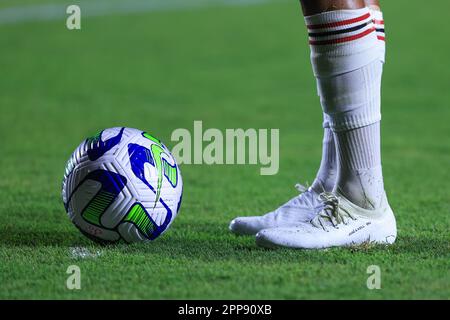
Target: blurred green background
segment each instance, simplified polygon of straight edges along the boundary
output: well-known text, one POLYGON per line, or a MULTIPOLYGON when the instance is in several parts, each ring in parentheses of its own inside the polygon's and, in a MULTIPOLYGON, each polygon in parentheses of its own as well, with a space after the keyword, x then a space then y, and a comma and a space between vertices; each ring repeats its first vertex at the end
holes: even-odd
POLYGON ((88 298, 163 299, 167 298, 306 299, 450 298, 450 185, 450 151, 449 132, 450 100, 448 59, 450 44, 445 35, 450 30, 445 21, 450 3, 441 1, 438 10, 423 10, 423 1, 413 0, 382 1, 387 33, 387 56, 383 84, 382 148, 386 190, 397 218, 399 233, 397 243, 390 247, 333 249, 317 251, 266 250, 256 247, 254 239, 230 235, 227 228, 229 221, 237 215, 261 214, 270 211, 296 194, 293 184, 313 180, 320 161, 322 132, 321 111, 311 70, 305 28, 298 1, 202 1, 188 0, 110 1, 0 0, 0 261, 0 298, 52 298, 71 299, 88 298), (280 128, 280 172, 274 176, 259 176, 259 166, 222 166, 186 165, 181 167, 184 183, 184 197, 181 213, 167 233, 153 243, 100 247, 86 240, 68 220, 60 198, 60 186, 65 164, 74 148, 85 138, 101 129, 116 126, 135 127, 153 133, 171 147, 170 135, 175 128, 192 129, 194 120, 202 120, 204 128, 280 128), (82 30, 67 31, 65 8, 70 4, 80 4, 82 12, 82 30), (71 291, 66 288, 66 268, 73 263, 81 267, 83 289, 71 291), (382 269, 382 290, 367 290, 367 267, 376 264, 382 269), (72 247, 82 247, 102 255, 84 259, 71 255, 72 247))

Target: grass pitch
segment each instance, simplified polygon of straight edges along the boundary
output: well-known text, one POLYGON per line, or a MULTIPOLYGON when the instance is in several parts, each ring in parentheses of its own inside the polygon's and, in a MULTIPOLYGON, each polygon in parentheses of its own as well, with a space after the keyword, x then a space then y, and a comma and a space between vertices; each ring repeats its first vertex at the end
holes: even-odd
MULTIPOLYGON (((267 250, 257 248, 252 237, 237 237, 227 232, 228 223, 235 216, 268 212, 295 195, 294 183, 313 180, 321 155, 321 113, 310 66, 304 25, 297 1, 278 1, 249 6, 215 6, 84 18, 81 31, 67 31, 64 19, 0 25, 0 171, 0 298, 50 299, 115 298, 135 299, 198 298, 277 299, 360 298, 365 299, 450 298, 450 185, 450 151, 449 132, 450 102, 448 56, 450 45, 443 38, 449 3, 442 2, 438 11, 420 9, 423 2, 400 0, 383 2, 388 38, 388 53, 383 85, 383 164, 387 193, 397 218, 399 232, 397 242, 392 247, 340 248, 319 251, 267 250), (79 233, 67 218, 60 197, 60 185, 66 160, 81 140, 100 129, 115 126, 136 127, 153 133, 171 147, 170 134, 176 128, 192 128, 194 120, 202 120, 204 127, 224 128, 280 128, 280 173, 275 176, 259 176, 259 166, 181 166, 185 187, 181 212, 168 232, 153 243, 104 247, 93 244, 79 233), (382 290, 367 290, 367 270, 369 265, 379 265, 382 273, 382 290), (81 290, 66 289, 67 267, 75 264, 81 268, 81 290), (83 257, 73 251, 88 250, 93 256, 83 257)), ((3 1, 2 7, 29 5, 31 1, 3 1)))

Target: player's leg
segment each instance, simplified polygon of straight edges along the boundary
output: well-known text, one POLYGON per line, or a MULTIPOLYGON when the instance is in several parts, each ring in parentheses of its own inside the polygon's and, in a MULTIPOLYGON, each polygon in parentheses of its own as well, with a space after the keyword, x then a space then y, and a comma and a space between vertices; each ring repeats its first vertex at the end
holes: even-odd
MULTIPOLYGON (((363 100, 364 106, 360 107, 361 111, 355 120, 345 116, 341 117, 336 116, 335 126, 342 127, 336 129, 334 135, 339 158, 339 172, 335 190, 339 192, 353 203, 365 209, 374 209, 379 208, 382 201, 385 196, 381 166, 380 136, 381 104, 381 81, 383 65, 385 58, 384 25, 379 0, 364 0, 364 4, 368 8, 372 18, 373 27, 375 31, 376 40, 372 41, 379 52, 377 59, 358 70, 353 71, 349 78, 349 87, 356 92, 363 85, 367 87, 361 94, 350 93, 353 97, 353 105, 363 100), (359 85, 358 73, 365 78, 359 85), (363 93, 368 97, 362 97, 363 93), (345 124, 353 121, 353 124, 345 124)), ((347 106, 342 106, 338 103, 332 102, 331 111, 337 114, 346 112, 347 106)), ((330 85, 335 88, 330 90, 330 94, 324 100, 336 100, 336 83, 330 85)), ((329 86, 331 81, 318 79, 319 87, 322 81, 324 87, 329 86)), ((334 82, 344 80, 345 75, 335 77, 334 82)), ((338 92, 337 97, 340 98, 338 92)))
MULTIPOLYGON (((369 8, 373 17, 373 21, 377 29, 377 35, 380 41, 379 42, 383 63, 384 61, 384 53, 385 49, 384 42, 384 23, 379 2, 378 0, 365 0, 361 1, 347 0, 334 1, 326 0, 322 1, 312 0, 305 0, 304 2, 300 1, 302 5, 302 9, 305 16, 334 10, 345 9, 360 9, 365 6, 369 8)), ((328 115, 324 113, 324 120, 323 124, 324 130, 322 149, 322 158, 318 172, 312 186, 317 192, 327 191, 332 191, 336 181, 337 167, 335 143, 332 130, 330 128, 328 115)))
POLYGON ((381 11, 381 7, 379 1, 380 0, 364 0, 366 6, 370 9, 381 11))
MULTIPOLYGON (((254 235, 262 229, 296 225, 302 222, 309 221, 318 211, 317 205, 320 203, 317 200, 319 193, 326 191, 332 191, 335 184, 337 172, 337 164, 335 144, 332 130, 330 128, 328 115, 323 113, 323 125, 322 156, 318 172, 310 188, 302 190, 302 193, 281 206, 277 209, 264 215, 260 216, 239 217, 231 221, 229 228, 233 233, 244 235, 254 235)), ((320 5, 321 1, 311 1, 312 3, 320 5)))
MULTIPOLYGON (((328 192, 333 190, 336 180, 337 168, 336 151, 336 147, 332 130, 331 131, 329 117, 324 111, 323 116, 324 117, 323 126, 324 130, 322 148, 322 157, 319 169, 315 179, 312 184, 313 189, 320 193, 324 191, 328 192)), ((333 10, 346 9, 359 9, 368 4, 360 1, 346 0, 333 1, 327 0, 305 0, 304 2, 300 1, 304 16, 306 16, 333 10)), ((375 0, 370 1, 375 2, 375 0)))
POLYGON ((381 167, 380 142, 380 94, 382 70, 384 59, 384 38, 376 30, 373 20, 383 20, 375 18, 362 0, 347 1, 333 0, 301 0, 308 31, 313 69, 317 80, 322 107, 329 119, 338 155, 338 174, 336 184, 332 193, 325 193, 321 195, 323 210, 310 222, 297 227, 268 229, 257 234, 257 242, 264 246, 280 246, 311 248, 346 245, 363 242, 368 240, 384 243, 392 243, 396 236, 396 228, 395 219, 386 198, 381 167))
POLYGON ((331 11, 346 10, 359 9, 363 8, 367 5, 364 0, 300 0, 302 8, 303 13, 304 17, 331 11))

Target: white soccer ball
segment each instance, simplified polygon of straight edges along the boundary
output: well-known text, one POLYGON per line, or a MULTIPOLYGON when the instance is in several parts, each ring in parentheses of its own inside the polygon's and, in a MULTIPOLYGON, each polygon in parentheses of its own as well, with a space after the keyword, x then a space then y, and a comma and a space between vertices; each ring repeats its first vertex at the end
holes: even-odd
POLYGON ((116 242, 122 239, 128 243, 143 241, 154 240, 168 229, 180 209, 183 185, 180 170, 173 156, 163 143, 148 133, 132 128, 117 127, 104 130, 81 143, 73 153, 67 164, 62 187, 62 198, 69 217, 78 229, 89 238, 98 242, 116 242))

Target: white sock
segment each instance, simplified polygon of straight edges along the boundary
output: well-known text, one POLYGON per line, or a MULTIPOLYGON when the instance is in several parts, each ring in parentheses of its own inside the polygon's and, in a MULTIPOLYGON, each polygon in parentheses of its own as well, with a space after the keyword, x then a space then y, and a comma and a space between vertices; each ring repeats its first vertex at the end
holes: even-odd
POLYGON ((347 131, 335 132, 335 138, 339 160, 339 166, 338 175, 334 189, 358 206, 368 209, 374 209, 379 208, 384 196, 384 188, 381 163, 380 146, 380 121, 371 125, 347 131))
POLYGON ((335 186, 337 171, 336 147, 335 145, 333 133, 329 126, 328 117, 325 113, 324 115, 324 122, 323 124, 324 130, 322 148, 322 156, 320 166, 315 179, 312 184, 312 188, 319 193, 326 191, 327 192, 331 192, 335 186))
POLYGON ((382 69, 382 60, 379 43, 373 22, 373 18, 368 8, 354 10, 338 10, 305 17, 308 28, 311 50, 311 57, 314 73, 317 79, 321 102, 324 112, 328 115, 330 126, 333 131, 338 155, 338 176, 334 190, 341 192, 351 201, 365 208, 376 208, 380 201, 380 194, 384 195, 384 189, 381 170, 379 123, 381 119, 380 106, 380 93, 382 69))

